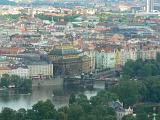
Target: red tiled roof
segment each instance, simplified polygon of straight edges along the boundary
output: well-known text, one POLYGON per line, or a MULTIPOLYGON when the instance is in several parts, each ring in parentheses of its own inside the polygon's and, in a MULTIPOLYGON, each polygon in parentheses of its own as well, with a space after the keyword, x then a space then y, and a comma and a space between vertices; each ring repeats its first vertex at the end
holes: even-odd
POLYGON ((2 53, 7 54, 16 54, 21 50, 25 48, 12 47, 1 47, 0 49, 0 53, 4 54, 2 53))

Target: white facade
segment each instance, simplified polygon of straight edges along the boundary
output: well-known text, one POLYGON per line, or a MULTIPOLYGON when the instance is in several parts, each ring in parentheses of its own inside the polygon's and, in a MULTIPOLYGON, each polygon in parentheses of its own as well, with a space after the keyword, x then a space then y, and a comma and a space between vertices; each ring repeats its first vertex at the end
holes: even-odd
POLYGON ((35 64, 31 65, 28 65, 29 70, 29 74, 30 78, 42 78, 53 77, 53 64, 35 64))
POLYGON ((27 68, 17 67, 19 68, 14 68, 10 70, 9 74, 12 75, 16 75, 23 78, 29 78, 29 69, 27 68))
POLYGON ((146 5, 147 12, 153 12, 154 10, 154 0, 147 0, 147 7, 146 5))
POLYGON ((109 68, 114 68, 115 66, 115 53, 114 52, 110 52, 109 50, 109 52, 101 51, 102 52, 96 51, 96 68, 99 69, 103 69, 101 70, 109 68))
POLYGON ((123 117, 127 115, 132 115, 133 113, 133 109, 131 109, 130 107, 127 109, 125 109, 121 111, 116 111, 117 120, 122 120, 123 117))

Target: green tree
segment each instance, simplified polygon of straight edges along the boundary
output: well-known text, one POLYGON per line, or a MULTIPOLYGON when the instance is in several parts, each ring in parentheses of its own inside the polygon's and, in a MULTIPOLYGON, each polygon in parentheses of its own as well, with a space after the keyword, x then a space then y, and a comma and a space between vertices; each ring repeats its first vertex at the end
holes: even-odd
POLYGON ((138 120, 149 120, 147 113, 137 113, 136 117, 137 119, 138 120))
POLYGON ((76 96, 73 92, 70 96, 69 100, 69 104, 72 104, 76 102, 76 96))
POLYGON ((155 102, 160 102, 160 82, 159 77, 151 77, 147 78, 147 80, 145 82, 146 87, 147 89, 147 93, 145 94, 146 98, 146 101, 155 102))
POLYGON ((160 53, 157 53, 156 58, 156 60, 159 64, 160 62, 160 53))
POLYGON ((2 74, 1 82, 0 86, 1 84, 1 87, 8 87, 9 86, 10 76, 8 74, 4 74, 3 76, 2 74))
POLYGON ((117 94, 119 96, 120 100, 124 102, 125 106, 129 106, 134 105, 137 101, 138 103, 139 98, 138 87, 137 81, 131 80, 121 80, 118 86, 115 87, 114 90, 117 94))
POLYGON ((134 77, 136 75, 134 69, 133 70, 134 65, 134 61, 132 60, 128 60, 122 70, 124 75, 127 76, 134 77))
POLYGON ((9 108, 3 108, 1 113, 0 116, 0 120, 12 120, 10 119, 15 120, 17 120, 15 118, 16 112, 13 110, 9 108))
POLYGON ((98 93, 97 96, 91 97, 90 101, 92 105, 104 105, 108 106, 109 101, 110 102, 118 99, 118 96, 114 93, 107 91, 102 91, 98 93))
POLYGON ((45 102, 41 101, 40 100, 37 104, 33 105, 32 111, 33 110, 36 116, 37 120, 50 119, 54 119, 58 116, 56 116, 56 111, 53 104, 52 104, 50 100, 46 100, 45 102))
POLYGON ((123 117, 122 120, 137 120, 135 119, 137 118, 132 115, 127 115, 123 117))
POLYGON ((70 107, 68 115, 68 120, 80 120, 80 118, 83 114, 83 110, 81 106, 76 104, 72 104, 74 105, 70 105, 70 107))

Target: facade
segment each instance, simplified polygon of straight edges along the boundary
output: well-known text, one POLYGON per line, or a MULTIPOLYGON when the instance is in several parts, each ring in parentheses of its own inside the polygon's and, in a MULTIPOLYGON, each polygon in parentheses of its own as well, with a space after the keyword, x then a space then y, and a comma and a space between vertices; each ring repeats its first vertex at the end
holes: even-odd
POLYGON ((137 52, 137 58, 145 60, 146 59, 156 59, 157 53, 160 53, 160 48, 156 46, 145 46, 141 49, 138 49, 137 52))
POLYGON ((96 61, 95 56, 96 52, 92 49, 89 49, 91 50, 84 51, 84 55, 88 56, 89 59, 90 57, 91 64, 90 62, 91 66, 91 72, 94 71, 95 71, 95 67, 96 61))
POLYGON ((5 60, 1 61, 0 62, 0 67, 7 67, 9 65, 9 61, 3 61, 5 60))
POLYGON ((29 70, 27 66, 22 66, 20 67, 12 67, 9 73, 9 75, 16 75, 22 78, 29 78, 29 70))
POLYGON ((83 72, 87 72, 91 71, 91 58, 84 55, 82 50, 79 50, 75 48, 70 44, 62 44, 64 45, 57 46, 49 53, 49 57, 50 61, 54 62, 53 63, 54 69, 54 74, 67 75, 79 75, 83 72))
POLYGON ((91 57, 85 56, 83 56, 82 59, 82 72, 85 73, 90 73, 92 70, 92 63, 91 65, 92 61, 91 63, 91 57))
POLYGON ((71 30, 73 30, 73 26, 72 23, 61 21, 60 22, 56 22, 54 25, 54 27, 57 33, 58 32, 67 32, 71 30))
POLYGON ((130 55, 129 54, 129 50, 124 48, 122 48, 121 51, 120 55, 121 53, 121 66, 124 66, 127 61, 128 60, 130 55))
POLYGON ((147 0, 147 7, 146 5, 147 12, 153 12, 154 10, 154 0, 147 0))
POLYGON ((96 69, 104 70, 105 69, 110 68, 114 68, 115 66, 115 61, 116 63, 115 58, 115 52, 113 51, 106 51, 102 50, 100 51, 96 51, 96 58, 95 56, 96 60, 96 69))
POLYGON ((135 48, 130 48, 129 51, 129 58, 127 59, 136 60, 137 60, 137 49, 135 48))
POLYGON ((36 62, 38 63, 33 63, 28 65, 29 71, 29 77, 33 79, 44 79, 53 77, 53 64, 49 64, 45 62, 36 62))
POLYGON ((110 106, 115 110, 117 118, 117 120, 122 120, 123 117, 127 115, 133 115, 133 109, 129 107, 130 108, 126 109, 123 107, 123 103, 121 103, 118 99, 117 101, 113 101, 110 106))
POLYGON ((120 49, 116 48, 118 49, 115 49, 115 67, 119 67, 121 64, 121 55, 120 57, 121 53, 120 55, 120 49))
POLYGON ((11 69, 8 67, 0 67, 0 78, 5 74, 9 74, 11 69))

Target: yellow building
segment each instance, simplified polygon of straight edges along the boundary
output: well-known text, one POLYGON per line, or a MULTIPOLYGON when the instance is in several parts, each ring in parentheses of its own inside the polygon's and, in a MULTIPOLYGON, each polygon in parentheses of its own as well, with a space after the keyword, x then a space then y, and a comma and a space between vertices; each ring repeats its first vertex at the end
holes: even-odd
POLYGON ((115 50, 115 66, 120 66, 121 64, 121 55, 120 50, 121 49, 117 48, 115 50))

